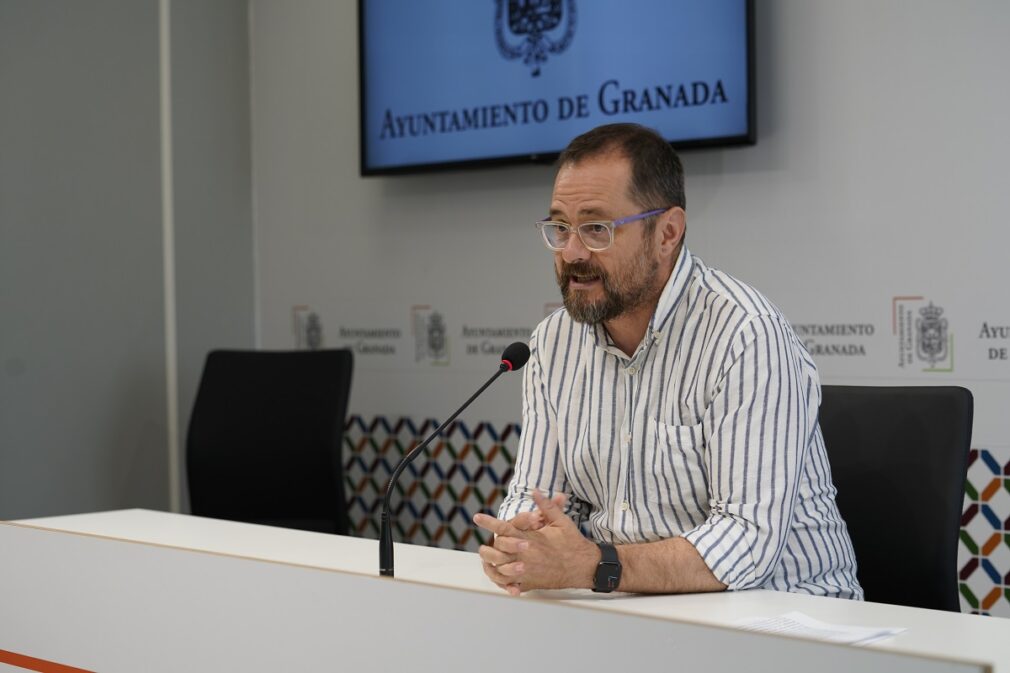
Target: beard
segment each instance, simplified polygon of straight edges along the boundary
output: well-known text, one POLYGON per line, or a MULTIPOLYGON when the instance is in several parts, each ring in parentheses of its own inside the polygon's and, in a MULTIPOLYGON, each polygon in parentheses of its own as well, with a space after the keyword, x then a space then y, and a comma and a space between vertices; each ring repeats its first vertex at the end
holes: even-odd
POLYGON ((640 250, 626 266, 609 273, 588 261, 569 264, 562 262, 560 268, 555 267, 556 279, 561 290, 564 305, 568 313, 575 321, 588 324, 596 324, 614 319, 625 313, 639 308, 654 298, 658 293, 654 285, 659 264, 654 252, 651 237, 646 237, 640 250), (601 281, 604 297, 594 300, 589 299, 586 292, 570 289, 570 281, 574 279, 597 278, 601 281))

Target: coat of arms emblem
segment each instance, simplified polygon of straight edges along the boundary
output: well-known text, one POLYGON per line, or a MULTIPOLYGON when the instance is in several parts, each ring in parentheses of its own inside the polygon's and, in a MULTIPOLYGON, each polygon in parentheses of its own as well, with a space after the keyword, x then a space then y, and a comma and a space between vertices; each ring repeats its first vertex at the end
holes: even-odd
POLYGON ((318 350, 322 348, 323 340, 323 329, 320 317, 317 313, 313 312, 307 316, 305 329, 306 345, 309 350, 318 350))
POLYGON ((427 326, 427 344, 428 354, 432 359, 437 360, 445 358, 447 345, 446 334, 446 326, 443 318, 441 314, 437 312, 433 312, 429 318, 427 326))
POLYGON ((415 345, 415 358, 416 362, 426 361, 436 365, 449 365, 449 341, 447 325, 443 314, 428 305, 412 306, 411 315, 415 345))
POLYGON ((524 64, 530 67, 532 77, 538 77, 549 54, 559 54, 567 49, 573 39, 576 22, 575 0, 496 0, 495 31, 497 46, 502 57, 509 60, 523 59, 524 64), (513 38, 519 38, 519 42, 511 42, 506 35, 506 28, 513 38))
POLYGON ((942 318, 943 309, 930 302, 928 305, 919 309, 920 317, 916 320, 917 334, 917 354, 920 359, 929 362, 932 367, 946 359, 948 347, 948 322, 946 318, 942 318))

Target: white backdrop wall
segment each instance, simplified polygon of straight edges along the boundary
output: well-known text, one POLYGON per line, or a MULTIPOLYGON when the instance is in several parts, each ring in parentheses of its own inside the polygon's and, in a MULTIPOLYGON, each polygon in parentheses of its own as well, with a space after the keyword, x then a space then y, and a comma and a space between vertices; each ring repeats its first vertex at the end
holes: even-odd
MULTIPOLYGON (((1008 180, 1010 86, 1006 86, 1010 5, 999 2, 772 0, 757 2, 758 145, 752 147, 685 152, 690 248, 709 263, 753 284, 772 298, 809 339, 825 383, 948 383, 968 386, 976 395, 974 446, 984 448, 1000 467, 1010 460, 1010 359, 1000 359, 1010 344, 1010 305, 1006 291, 1008 180), (937 317, 920 312, 931 304, 943 310, 945 351, 929 362, 920 351, 917 320, 937 317)), ((524 166, 369 179, 358 177, 357 15, 354 2, 252 0, 252 110, 258 335, 263 348, 295 346, 309 313, 319 316, 325 345, 358 347, 351 408, 355 414, 442 418, 495 368, 495 356, 467 354, 488 340, 490 349, 513 339, 470 337, 464 329, 531 329, 558 298, 549 258, 531 223, 546 211, 553 172, 548 166, 524 166), (412 330, 429 328, 432 311, 442 316, 450 348, 444 357, 419 352, 412 330)), ((511 423, 521 417, 518 377, 502 382, 467 413, 469 419, 511 423)), ((1009 488, 999 488, 990 504, 1002 521, 1010 514, 1009 488)))

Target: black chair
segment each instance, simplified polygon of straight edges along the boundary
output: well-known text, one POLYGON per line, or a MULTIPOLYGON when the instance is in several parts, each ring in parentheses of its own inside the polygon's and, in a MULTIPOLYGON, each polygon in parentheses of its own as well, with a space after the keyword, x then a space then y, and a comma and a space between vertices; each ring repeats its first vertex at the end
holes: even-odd
POLYGON ((869 601, 959 612, 957 554, 973 414, 973 399, 970 391, 959 387, 890 387, 824 386, 819 417, 835 485, 839 509, 848 526, 858 563, 858 578, 869 601))
POLYGON ((352 369, 352 353, 348 350, 277 352, 215 350, 208 355, 191 417, 187 439, 187 475, 193 515, 340 534, 348 532, 341 449, 352 369))

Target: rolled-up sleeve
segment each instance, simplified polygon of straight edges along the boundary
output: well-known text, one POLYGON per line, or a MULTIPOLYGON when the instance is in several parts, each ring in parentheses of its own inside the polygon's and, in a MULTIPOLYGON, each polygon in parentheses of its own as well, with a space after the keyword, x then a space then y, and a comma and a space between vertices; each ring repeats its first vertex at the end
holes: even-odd
POLYGON ((776 316, 749 317, 735 334, 702 423, 706 443, 705 456, 709 478, 709 518, 682 536, 694 545, 716 578, 732 590, 760 587, 770 577, 778 563, 790 531, 805 452, 816 425, 818 383, 802 365, 804 355, 791 330, 776 316))

